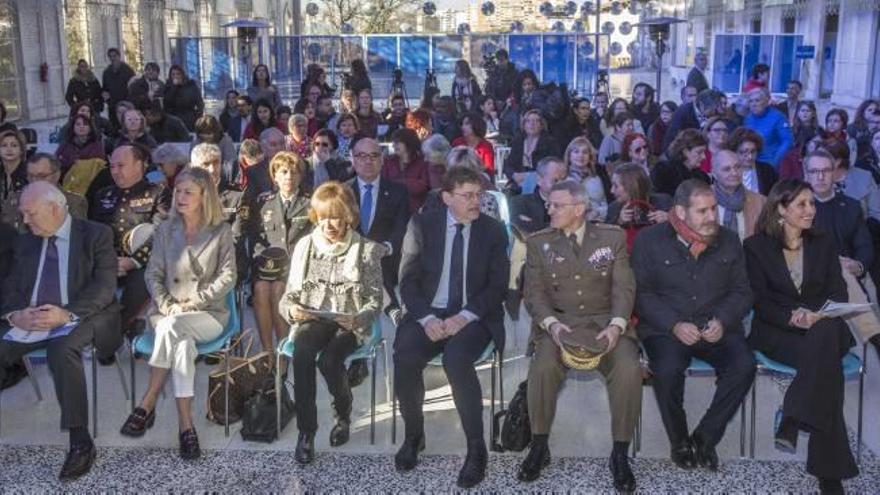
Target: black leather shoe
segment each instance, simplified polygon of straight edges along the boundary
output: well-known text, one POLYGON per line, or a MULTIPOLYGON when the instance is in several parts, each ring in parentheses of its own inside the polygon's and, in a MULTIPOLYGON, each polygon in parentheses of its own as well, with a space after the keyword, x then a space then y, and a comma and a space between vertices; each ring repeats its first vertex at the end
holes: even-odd
POLYGON ((628 457, 626 454, 612 454, 609 460, 609 464, 615 489, 621 493, 631 493, 635 491, 636 487, 636 481, 629 464, 628 457))
POLYGON ((719 463, 718 456, 715 447, 705 442, 701 435, 694 433, 691 439, 694 451, 695 459, 699 466, 712 471, 717 471, 719 463))
POLYGON ((297 463, 304 465, 311 464, 314 460, 315 454, 314 439, 315 433, 304 432, 300 431, 299 434, 294 456, 297 463))
POLYGON ((469 441, 465 462, 459 473, 457 481, 457 487, 465 489, 472 488, 484 480, 488 461, 488 453, 486 443, 481 439, 474 441, 469 441))
POLYGON ((184 431, 179 434, 179 453, 182 459, 191 460, 199 458, 201 456, 199 443, 195 428, 191 428, 185 431, 184 431))
POLYGON ((353 361, 352 361, 347 371, 348 380, 350 388, 358 387, 369 375, 369 370, 367 364, 366 359, 358 359, 353 361))
POLYGON ((845 492, 841 480, 837 479, 819 478, 819 486, 821 495, 843 495, 845 492))
POLYGON ((330 437, 329 441, 331 446, 335 447, 343 445, 349 441, 350 435, 350 420, 346 418, 347 419, 337 419, 336 423, 330 433, 330 437))
POLYGON ((93 442, 86 445, 72 445, 68 453, 59 476, 59 481, 68 481, 76 479, 88 473, 93 466, 96 455, 96 450, 93 442))
POLYGON ((425 449, 425 439, 424 434, 416 437, 406 437, 395 456, 395 468, 399 471, 409 471, 415 468, 419 462, 418 458, 418 454, 425 449))
POLYGON ((542 469, 550 464, 551 459, 549 447, 545 444, 532 442, 529 452, 521 464, 517 477, 518 480, 524 482, 531 482, 536 480, 540 477, 542 469))
POLYGON ((686 469, 692 469, 696 467, 697 463, 693 448, 689 439, 687 439, 672 448, 671 453, 671 459, 679 468, 686 469))
POLYGON ((797 449, 797 443, 799 431, 798 423, 793 419, 789 417, 783 417, 775 434, 774 443, 776 449, 791 454, 795 454, 797 449))
POLYGON ((153 426, 155 421, 155 408, 148 413, 142 407, 137 407, 127 418, 120 431, 121 435, 138 438, 144 435, 145 431, 153 426))

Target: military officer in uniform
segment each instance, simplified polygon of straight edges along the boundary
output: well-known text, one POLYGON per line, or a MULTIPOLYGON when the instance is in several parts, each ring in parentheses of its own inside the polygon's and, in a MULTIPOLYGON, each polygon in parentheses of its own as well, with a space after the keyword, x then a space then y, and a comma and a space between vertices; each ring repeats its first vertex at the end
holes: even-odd
POLYGON ((116 148, 110 157, 110 171, 114 184, 98 191, 89 209, 89 219, 111 226, 114 233, 114 246, 117 252, 119 284, 122 289, 121 306, 122 331, 133 331, 132 323, 150 300, 143 277, 151 251, 151 242, 147 241, 138 247, 131 244, 133 228, 143 224, 158 225, 166 216, 170 206, 171 194, 164 184, 152 184, 145 179, 144 174, 150 154, 148 149, 135 144, 128 144, 116 148))
POLYGON ((238 274, 238 284, 246 279, 248 263, 247 264, 244 230, 244 226, 248 220, 250 209, 243 201, 244 195, 243 189, 236 184, 232 184, 223 178, 222 161, 222 154, 218 145, 209 143, 202 143, 193 147, 190 154, 190 166, 204 169, 210 173, 217 187, 223 212, 231 228, 236 251, 236 258, 238 274))
POLYGON ((254 311, 263 350, 270 351, 275 350, 274 337, 280 340, 287 336, 289 326, 281 317, 277 309, 286 286, 290 253, 298 240, 311 231, 311 224, 308 219, 309 199, 303 192, 302 181, 306 174, 307 164, 297 153, 280 151, 271 159, 269 167, 270 176, 275 186, 273 190, 259 195, 249 222, 248 235, 253 252, 253 293, 254 311))
POLYGON ((635 480, 628 462, 627 452, 641 408, 642 381, 636 336, 628 325, 635 299, 635 280, 629 264, 624 231, 616 226, 586 223, 589 200, 582 185, 575 181, 567 180, 556 184, 551 188, 547 203, 551 219, 550 228, 538 232, 527 238, 527 258, 525 270, 525 305, 533 320, 531 344, 534 351, 528 374, 528 406, 532 435, 531 449, 520 468, 518 478, 522 481, 535 481, 550 460, 548 438, 556 409, 557 394, 565 378, 567 368, 561 357, 561 347, 574 342, 593 351, 593 356, 602 354, 596 369, 604 375, 610 403, 612 436, 614 443, 610 466, 616 490, 627 492, 635 491, 635 480))

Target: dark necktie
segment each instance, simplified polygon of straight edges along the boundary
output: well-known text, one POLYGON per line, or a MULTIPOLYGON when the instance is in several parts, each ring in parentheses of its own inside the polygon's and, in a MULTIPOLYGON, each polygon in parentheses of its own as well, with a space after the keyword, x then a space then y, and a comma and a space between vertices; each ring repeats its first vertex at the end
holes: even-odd
POLYGON ((293 199, 289 200, 283 201, 283 212, 284 222, 287 230, 290 230, 291 221, 293 214, 293 199))
POLYGON ((48 237, 43 263, 42 272, 40 277, 36 303, 38 306, 46 304, 50 304, 58 306, 62 305, 61 295, 59 262, 55 236, 48 237))
POLYGON ((455 225, 456 231, 452 246, 450 262, 450 266, 447 309, 450 313, 457 313, 461 309, 463 300, 464 262, 464 246, 463 231, 464 225, 459 223, 455 225))
POLYGON ((576 233, 571 233, 568 237, 569 242, 574 253, 577 255, 579 254, 579 246, 576 233))

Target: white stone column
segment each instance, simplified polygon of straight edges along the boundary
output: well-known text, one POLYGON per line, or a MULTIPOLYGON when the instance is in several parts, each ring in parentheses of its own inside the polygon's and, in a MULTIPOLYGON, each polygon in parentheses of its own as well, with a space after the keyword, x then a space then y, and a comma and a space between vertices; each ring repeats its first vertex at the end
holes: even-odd
POLYGON ((874 47, 870 46, 878 27, 878 13, 858 0, 842 0, 840 8, 837 53, 835 64, 834 90, 831 98, 833 104, 852 108, 856 107, 865 99, 871 96, 872 73, 874 65, 874 47))

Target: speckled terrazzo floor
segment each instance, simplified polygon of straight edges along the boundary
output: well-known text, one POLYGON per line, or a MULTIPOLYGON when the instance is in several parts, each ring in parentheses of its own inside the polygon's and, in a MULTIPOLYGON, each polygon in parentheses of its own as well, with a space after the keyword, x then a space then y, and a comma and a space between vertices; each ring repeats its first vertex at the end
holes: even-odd
MULTIPOLYGON (((101 447, 95 468, 86 477, 62 485, 54 476, 65 452, 59 447, 4 447, 0 448, 0 491, 6 493, 91 492, 162 493, 198 492, 241 493, 407 493, 424 492, 439 493, 456 491, 455 478, 463 458, 451 455, 426 456, 415 471, 401 475, 393 470, 391 455, 319 453, 314 465, 303 468, 296 465, 290 452, 225 450, 206 452, 201 460, 190 462, 181 461, 171 449, 101 447)), ((632 463, 642 493, 811 493, 817 490, 814 479, 805 475, 800 462, 736 460, 723 462, 719 473, 679 470, 666 460, 638 458, 632 463)), ((515 474, 522 455, 492 454, 488 479, 478 487, 480 491, 498 493, 546 492, 607 493, 613 490, 605 458, 556 458, 539 481, 528 485, 516 481, 515 474)), ((880 466, 872 459, 863 465, 861 476, 846 483, 848 493, 877 493, 880 488, 880 466)))

